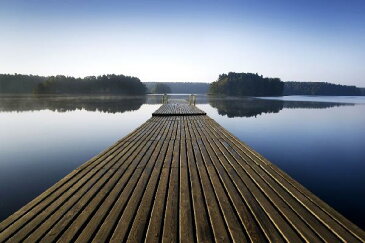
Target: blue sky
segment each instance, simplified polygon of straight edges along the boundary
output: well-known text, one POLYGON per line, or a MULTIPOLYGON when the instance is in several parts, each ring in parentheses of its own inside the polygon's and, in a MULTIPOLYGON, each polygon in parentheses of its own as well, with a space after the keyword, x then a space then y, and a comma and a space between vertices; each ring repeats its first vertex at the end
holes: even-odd
POLYGON ((219 74, 231 71, 240 72, 256 72, 266 76, 279 77, 283 80, 316 81, 324 81, 345 84, 351 84, 365 87, 365 1, 344 1, 303 0, 295 1, 282 0, 272 1, 209 1, 203 0, 189 1, 145 1, 58 0, 0 0, 0 73, 27 73, 45 75, 63 74, 77 76, 97 75, 108 73, 117 73, 137 76, 143 81, 173 81, 210 82, 216 80, 219 74))

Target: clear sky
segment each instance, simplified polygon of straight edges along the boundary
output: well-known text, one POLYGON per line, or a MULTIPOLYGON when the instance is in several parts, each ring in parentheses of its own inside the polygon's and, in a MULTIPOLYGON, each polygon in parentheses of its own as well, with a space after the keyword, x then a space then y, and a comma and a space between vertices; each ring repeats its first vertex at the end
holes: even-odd
POLYGON ((231 71, 240 72, 253 72, 272 77, 279 77, 283 80, 314 81, 324 81, 345 84, 351 84, 365 87, 365 0, 281 0, 271 1, 243 0, 239 1, 229 0, 224 1, 204 0, 141 0, 119 1, 91 0, 0 0, 0 73, 18 73, 48 75, 60 74, 78 76, 96 75, 110 73, 125 74, 139 77, 143 81, 173 81, 210 82, 216 80, 219 74, 231 71))

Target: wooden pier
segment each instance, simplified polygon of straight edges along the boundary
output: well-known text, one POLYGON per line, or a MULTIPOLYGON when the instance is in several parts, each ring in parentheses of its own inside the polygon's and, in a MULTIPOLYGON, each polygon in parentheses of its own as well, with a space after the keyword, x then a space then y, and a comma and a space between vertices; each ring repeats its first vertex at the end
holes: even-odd
POLYGON ((157 110, 153 113, 152 112, 152 116, 188 116, 193 115, 191 116, 202 115, 206 115, 206 113, 199 109, 195 106, 189 105, 187 101, 181 99, 176 99, 174 100, 170 100, 169 103, 163 105, 157 110))
POLYGON ((197 108, 185 103, 173 104, 169 102, 155 112, 151 118, 134 131, 103 152, 72 172, 0 224, 0 242, 39 242, 122 242, 155 242, 159 241, 172 242, 180 241, 185 242, 304 242, 365 242, 365 232, 345 218, 259 154, 243 143, 197 108))

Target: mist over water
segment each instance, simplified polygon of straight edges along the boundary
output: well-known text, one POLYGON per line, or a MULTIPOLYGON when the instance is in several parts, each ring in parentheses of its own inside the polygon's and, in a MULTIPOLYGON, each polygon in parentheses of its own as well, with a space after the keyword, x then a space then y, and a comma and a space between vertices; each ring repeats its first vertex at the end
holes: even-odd
MULTIPOLYGON (((197 96, 197 105, 220 124, 244 142, 263 155, 345 216, 364 229, 365 223, 364 216, 365 193, 363 189, 365 174, 365 97, 326 97, 296 96, 273 98, 217 98, 205 96, 197 96)), ((152 112, 160 106, 161 97, 157 95, 134 97, 111 96, 53 97, 5 96, 0 98, 0 221, 24 205, 73 170, 129 133, 151 117, 152 112)), ((177 95, 171 98, 186 98, 187 95, 177 95)))

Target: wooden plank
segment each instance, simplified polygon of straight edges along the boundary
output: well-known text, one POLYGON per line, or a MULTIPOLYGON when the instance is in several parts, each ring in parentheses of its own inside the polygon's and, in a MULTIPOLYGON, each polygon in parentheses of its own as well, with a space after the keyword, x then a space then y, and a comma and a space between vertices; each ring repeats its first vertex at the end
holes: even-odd
POLYGON ((179 240, 185 242, 193 242, 195 238, 194 229, 195 227, 193 218, 192 207, 192 199, 190 185, 190 176, 188 168, 187 147, 187 143, 186 141, 189 135, 187 127, 185 126, 186 122, 184 117, 181 120, 181 136, 182 142, 181 140, 180 155, 180 195, 179 200, 180 198, 179 205, 179 240))
MULTIPOLYGON (((339 228, 337 228, 336 235, 339 236, 339 232, 343 234, 341 238, 341 235, 340 238, 345 241, 348 241, 355 242, 359 240, 355 238, 348 232, 343 231, 343 229, 339 228)), ((218 132, 225 133, 225 134, 234 137, 224 129, 222 127, 212 120, 209 121, 215 125, 213 126, 216 126, 215 130, 218 132)), ((311 211, 312 214, 318 218, 317 213, 321 214, 322 215, 321 220, 326 220, 326 215, 323 215, 320 208, 316 208, 318 209, 312 209, 315 211, 311 211)), ((332 225, 330 227, 337 226, 336 222, 333 221, 331 222, 324 223, 324 226, 332 225)), ((330 237, 327 232, 326 236, 323 232, 321 232, 321 238, 330 237)), ((284 188, 286 188, 286 186, 290 186, 285 182, 280 185, 284 188)), ((270 162, 266 161, 266 164, 259 164, 264 166, 270 163, 270 167, 274 167, 273 166, 270 162)), ((288 192, 292 193, 296 193, 295 190, 289 190, 288 192)), ((238 150, 242 149, 244 150, 246 146, 241 146, 238 150)), ((258 163, 258 160, 252 160, 256 163, 258 163)), ((300 198, 300 193, 298 195, 300 198)))
MULTIPOLYGON (((39 223, 43 221, 42 220, 47 214, 45 208, 55 208, 47 212, 53 212, 56 208, 64 203, 63 199, 71 197, 75 193, 95 175, 98 173, 107 173, 105 169, 104 172, 101 171, 104 166, 110 164, 108 162, 115 163, 115 157, 125 152, 129 148, 130 144, 128 144, 127 148, 124 148, 124 150, 117 150, 112 154, 108 156, 105 160, 100 160, 100 163, 97 163, 95 167, 89 168, 89 170, 85 170, 86 174, 81 174, 80 177, 77 177, 70 181, 71 186, 65 185, 62 188, 61 192, 54 193, 40 204, 34 207, 31 211, 24 215, 21 219, 17 221, 4 231, 1 233, 1 237, 8 238, 18 232, 21 227, 26 224, 26 229, 31 230, 39 223), (33 220, 35 217, 38 223, 33 220), (32 224, 28 222, 31 220, 32 224)), ((27 231, 25 229, 18 235, 26 235, 27 231)))
MULTIPOLYGON (((197 168, 192 146, 192 141, 191 136, 186 140, 187 144, 187 152, 188 164, 190 179, 190 183, 192 202, 192 206, 195 224, 196 238, 198 242, 209 242, 214 241, 213 233, 211 228, 208 213, 205 204, 205 199, 204 199, 200 182, 197 171, 197 168)), ((185 125, 188 129, 187 121, 185 119, 185 125)), ((191 133, 189 130, 189 136, 191 133)))
MULTIPOLYGON (((50 242, 57 236, 57 232, 61 232, 60 228, 66 227, 68 224, 66 232, 62 236, 63 239, 75 238, 78 234, 79 226, 84 224, 87 220, 91 221, 84 228, 83 232, 90 233, 90 226, 95 228, 99 224, 102 217, 97 216, 103 215, 100 211, 106 212, 106 211, 117 195, 124 186, 130 177, 130 176, 138 167, 139 163, 143 163, 143 156, 147 156, 151 154, 151 151, 154 147, 154 143, 148 138, 151 138, 160 131, 161 127, 160 127, 155 132, 151 132, 141 144, 140 143, 135 151, 131 151, 128 157, 124 159, 122 165, 116 169, 116 174, 109 182, 99 193, 97 197, 94 197, 89 203, 85 198, 85 202, 79 201, 81 210, 77 210, 82 214, 71 213, 72 216, 76 214, 77 218, 72 221, 72 217, 66 217, 62 220, 43 238, 50 242), (100 210, 92 217, 96 209, 100 210)), ((75 209, 80 208, 76 206, 75 209)))
MULTIPOLYGON (((241 157, 237 158, 237 154, 236 151, 230 148, 226 148, 245 171, 248 176, 249 174, 253 181, 278 209, 286 219, 287 221, 291 222, 293 227, 297 229, 297 230, 302 236, 304 238, 309 241, 319 241, 319 239, 307 226, 302 220, 303 219, 299 218, 295 212, 290 209, 290 205, 286 204, 272 189, 271 191, 271 185, 266 184, 249 166, 247 162, 243 159, 241 157)), ((333 236, 330 232, 322 232, 323 234, 328 233, 326 240, 339 240, 333 236)), ((323 227, 323 225, 318 225, 317 223, 316 227, 323 227)), ((240 174, 243 174, 242 170, 240 174)))
POLYGON ((200 140, 200 136, 195 133, 192 124, 191 119, 188 123, 188 128, 190 129, 190 133, 192 141, 192 147, 196 161, 196 166, 201 185, 203 192, 205 202, 205 206, 207 209, 210 220, 210 222, 214 236, 214 240, 217 242, 226 242, 231 240, 228 232, 227 231, 224 219, 216 198, 214 194, 213 189, 205 168, 204 163, 198 144, 198 140, 200 140))
MULTIPOLYGON (((99 196, 93 199, 93 203, 103 199, 102 196, 106 195, 119 178, 131 163, 132 159, 142 152, 148 148, 144 142, 146 140, 135 140, 138 142, 142 142, 141 144, 137 143, 134 148, 128 149, 128 154, 124 154, 122 157, 120 156, 115 157, 115 163, 109 165, 110 170, 105 167, 104 166, 103 171, 112 172, 109 174, 103 174, 101 177, 95 176, 91 179, 101 179, 97 183, 93 184, 91 189, 85 188, 81 189, 87 192, 85 195, 79 192, 70 199, 50 217, 48 218, 46 222, 43 222, 41 227, 39 227, 28 239, 33 242, 43 235, 42 233, 46 232, 53 226, 53 228, 44 238, 50 241, 58 236, 55 232, 59 232, 73 220, 83 209, 97 192, 99 196), (98 189, 104 186, 103 182, 105 182, 112 177, 112 179, 105 187, 99 191, 98 189), (122 160, 125 163, 117 163, 122 160), (54 225, 57 221, 57 223, 54 227, 54 225)), ((74 225, 80 225, 81 220, 89 214, 85 213, 96 206, 88 206, 83 212, 82 217, 78 217, 74 225)), ((148 134, 147 132, 146 137, 150 136, 154 133, 148 134)), ((88 181, 90 184, 91 180, 88 181)), ((156 132, 158 132, 157 128, 156 132)))
MULTIPOLYGON (((142 162, 138 164, 142 166, 133 172, 131 170, 130 176, 131 176, 122 192, 119 196, 113 207, 109 212, 103 223, 97 231, 94 240, 104 242, 110 238, 113 231, 120 218, 121 214, 122 214, 124 209, 131 197, 131 195, 134 191, 134 190, 141 178, 142 183, 146 181, 142 179, 146 176, 145 172, 143 175, 144 168, 150 163, 156 161, 160 154, 160 150, 163 149, 161 141, 157 140, 153 142, 157 145, 152 151, 152 156, 144 156, 142 162)), ((168 122, 168 126, 164 130, 165 134, 169 125, 170 127, 170 122, 168 122)))
MULTIPOLYGON (((175 153, 176 149, 174 143, 177 141, 169 141, 170 148, 168 154, 165 158, 163 166, 160 177, 158 188, 156 193, 154 199, 150 220, 148 224, 148 228, 146 234, 146 242, 153 242, 160 241, 162 236, 162 229, 164 226, 164 214, 167 201, 167 192, 170 188, 168 183, 170 179, 170 174, 172 166, 171 165, 176 159, 177 154, 175 153), (171 162, 171 157, 170 153, 172 147, 174 147, 173 151, 174 155, 171 162)), ((175 121, 174 126, 176 129, 176 134, 180 133, 179 132, 180 126, 175 121)), ((175 128, 173 135, 172 133, 171 139, 175 138, 175 128)), ((135 229, 141 227, 137 224, 135 224, 135 229)))
MULTIPOLYGON (((277 228, 286 239, 290 241, 301 241, 291 228, 287 221, 288 219, 292 220, 291 218, 287 218, 282 214, 282 210, 294 217, 294 214, 290 214, 292 212, 287 209, 285 204, 276 205, 280 202, 275 201, 272 205, 271 197, 274 195, 267 192, 266 187, 260 187, 260 184, 256 183, 255 178, 256 180, 255 174, 246 172, 241 166, 242 161, 238 160, 232 155, 234 151, 228 149, 224 146, 226 141, 219 139, 217 144, 220 150, 229 160, 231 165, 253 194, 255 198, 259 203, 266 213, 270 218, 277 228)), ((300 223, 298 218, 294 218, 297 220, 295 225, 300 224, 301 230, 305 229, 306 236, 311 239, 317 239, 316 236, 308 232, 306 225, 301 222, 300 223)))
MULTIPOLYGON (((250 174, 255 182, 285 217, 302 237, 308 241, 318 241, 320 240, 315 233, 317 233, 323 240, 331 242, 340 240, 322 224, 309 212, 304 208, 293 198, 288 194, 276 183, 265 173, 252 166, 255 163, 249 163, 248 157, 243 160, 247 163, 241 163, 241 165, 248 174, 250 174), (307 227, 308 224, 310 228, 307 227)), ((235 158, 238 155, 236 151, 234 153, 235 158)), ((242 157, 238 158, 242 161, 242 157)))
POLYGON ((231 134, 195 106, 190 106, 185 101, 171 100, 169 104, 161 106, 153 117, 130 134, 62 179, 52 187, 15 213, 0 224, 0 241, 53 242, 75 241, 79 242, 102 241, 154 242, 158 241, 175 242, 251 241, 256 242, 308 241, 312 242, 327 241, 364 242, 364 232, 326 204, 312 194, 301 185, 231 134))
MULTIPOLYGON (((200 125, 197 130, 203 137, 203 142, 207 151, 207 157, 211 158, 212 163, 216 171, 216 175, 220 180, 224 188, 227 193, 227 196, 230 200, 243 226, 244 230, 248 235, 251 241, 256 242, 265 242, 266 238, 255 219, 240 196, 240 194, 235 187, 233 183, 229 178, 229 176, 223 167, 218 156, 223 155, 213 146, 211 138, 207 136, 207 132, 204 125, 200 125)), ((231 220, 235 221, 234 217, 234 215, 227 216, 227 224, 231 220)), ((229 230, 233 231, 237 229, 237 226, 229 226, 229 230)), ((227 203, 221 207, 229 207, 229 203, 227 203)), ((219 179, 215 179, 211 181, 214 182, 219 179)), ((239 233, 232 232, 232 235, 239 233)), ((237 237, 232 236, 234 240, 237 237)), ((232 224, 236 224, 234 221, 232 224)), ((211 172, 214 173, 214 171, 211 172)), ((223 200, 226 201, 226 199, 223 200)))
POLYGON ((251 212, 255 218, 253 221, 251 217, 245 212, 241 214, 247 219, 243 221, 245 228, 250 229, 249 231, 251 238, 262 238, 259 229, 257 233, 252 232, 253 226, 255 230, 257 229, 254 223, 256 221, 260 226, 262 231, 269 240, 273 242, 282 242, 283 238, 274 223, 271 221, 269 216, 261 205, 260 205, 252 191, 246 185, 234 169, 230 164, 228 159, 220 149, 214 137, 210 137, 213 151, 219 152, 216 154, 220 162, 215 165, 224 168, 225 172, 228 176, 224 176, 223 179, 227 185, 234 183, 232 187, 237 189, 239 193, 235 193, 235 195, 240 195, 242 199, 235 200, 238 201, 238 208, 245 208, 246 204, 248 208, 247 212, 251 212), (249 220, 248 222, 247 217, 249 220))
POLYGON ((205 115, 207 114, 195 106, 187 104, 164 104, 157 110, 151 115, 156 116, 192 116, 201 115, 205 115))
POLYGON ((127 236, 129 228, 133 222, 133 218, 136 211, 138 209, 139 203, 138 203, 144 194, 144 193, 148 193, 149 196, 151 192, 156 184, 158 176, 155 175, 161 173, 158 171, 161 169, 163 162, 165 156, 172 156, 173 147, 170 145, 173 144, 169 141, 169 137, 174 132, 172 128, 173 126, 173 122, 170 122, 172 126, 167 129, 167 138, 165 142, 163 138, 158 142, 161 144, 169 144, 167 151, 167 154, 161 152, 159 158, 155 159, 151 159, 146 166, 140 179, 135 187, 133 192, 128 202, 124 211, 120 217, 119 221, 115 229, 111 238, 111 241, 119 242, 124 241, 127 236), (153 173, 155 176, 151 176, 153 173))
MULTIPOLYGON (((154 200, 165 201, 156 196, 156 186, 158 190, 157 184, 160 180, 164 181, 165 178, 161 178, 164 174, 161 172, 166 168, 170 168, 171 161, 171 157, 173 152, 174 140, 172 140, 177 129, 177 124, 173 121, 169 131, 169 135, 164 142, 168 146, 167 153, 164 158, 163 162, 158 164, 154 169, 152 173, 151 178, 148 185, 145 193, 140 204, 135 218, 134 218, 132 227, 129 233, 127 241, 132 242, 141 242, 145 238, 145 234, 151 217, 151 210, 154 200), (143 225, 144 227, 140 226, 143 225)), ((156 221, 157 225, 162 222, 162 220, 158 222, 156 221)))
POLYGON ((365 236, 365 232, 331 207, 312 193, 307 189, 289 176, 284 172, 274 166, 260 155, 256 152, 251 149, 246 145, 247 150, 251 152, 256 158, 265 163, 262 165, 268 166, 276 173, 286 181, 286 183, 289 183, 290 188, 289 190, 293 193, 299 192, 311 202, 309 202, 315 211, 319 209, 325 212, 330 218, 334 220, 352 234, 359 240, 364 241, 365 236))
MULTIPOLYGON (((160 162, 152 172, 151 177, 146 188, 141 202, 139 206, 135 217, 132 221, 132 226, 129 234, 125 233, 125 235, 128 235, 127 241, 132 242, 142 242, 145 237, 145 232, 147 229, 148 223, 150 219, 151 208, 153 203, 153 199, 155 198, 155 194, 159 177, 161 173, 162 165, 165 164, 166 160, 162 161, 160 162)), ((168 144, 167 153, 170 153, 173 142, 170 140, 169 142, 165 142, 166 146, 168 144)), ((170 164, 170 161, 166 162, 170 164)), ((169 155, 166 156, 169 157, 169 155)), ((115 238, 115 236, 112 237, 115 238)))
MULTIPOLYGON (((168 192, 166 200, 165 216, 164 219, 162 241, 167 242, 177 242, 179 238, 179 216, 178 212, 179 200, 179 167, 180 139, 175 139, 174 142, 173 149, 172 160, 171 164, 166 164, 166 167, 170 167, 170 174, 168 188, 168 192)), ((179 126, 180 121, 176 117, 177 121, 176 123, 177 129, 176 137, 179 137, 178 132, 179 134, 180 124, 179 126)))
POLYGON ((151 123, 147 122, 138 128, 126 137, 122 139, 110 147, 100 154, 94 157, 73 171, 47 190, 29 203, 0 223, 0 233, 2 232, 11 225, 17 220, 24 215, 37 206, 49 197, 53 193, 62 192, 64 185, 72 179, 71 183, 78 180, 78 178, 82 177, 86 171, 87 173, 90 166, 94 165, 98 162, 104 160, 111 155, 128 141, 128 138, 137 134, 140 132, 145 132, 145 128, 151 123))
MULTIPOLYGON (((208 190, 212 191, 217 199, 220 206, 212 207, 214 211, 217 208, 221 208, 224 218, 225 223, 226 221, 227 226, 226 226, 230 234, 230 238, 235 242, 244 241, 248 241, 246 237, 245 232, 236 214, 236 211, 232 208, 231 203, 218 176, 211 160, 211 156, 208 154, 207 149, 202 138, 198 142, 199 148, 201 152, 203 160, 204 160, 205 168, 209 175, 209 180, 212 186, 208 190)), ((195 134, 199 134, 199 136, 205 136, 198 132, 197 122, 193 121, 191 125, 195 134)), ((216 241, 228 240, 221 237, 225 235, 218 231, 216 234, 216 241)), ((218 229, 222 226, 217 225, 218 229)))

